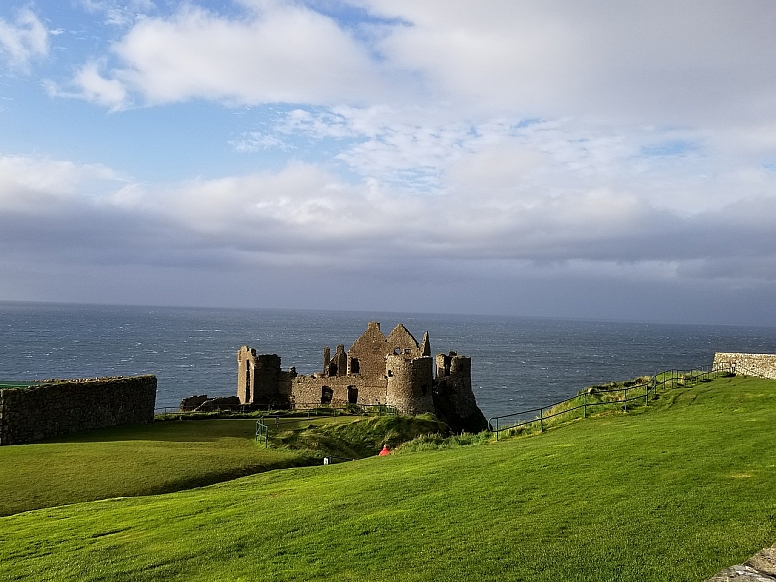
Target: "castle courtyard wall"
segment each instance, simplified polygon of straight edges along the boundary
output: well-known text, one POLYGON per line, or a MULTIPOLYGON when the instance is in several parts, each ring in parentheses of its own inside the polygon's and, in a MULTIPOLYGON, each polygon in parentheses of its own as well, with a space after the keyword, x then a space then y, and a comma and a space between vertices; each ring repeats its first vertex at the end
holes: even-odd
POLYGON ((9 388, 0 390, 0 445, 25 443, 87 430, 127 424, 153 422, 156 397, 157 379, 152 374, 144 376, 52 381, 21 388, 9 388))
POLYGON ((331 404, 337 406, 349 404, 349 388, 354 388, 358 390, 356 403, 364 405, 381 404, 386 404, 386 381, 384 376, 379 378, 354 375, 346 376, 314 376, 298 376, 291 381, 291 400, 296 405, 303 405, 320 404, 324 387, 329 388, 332 392, 331 404))

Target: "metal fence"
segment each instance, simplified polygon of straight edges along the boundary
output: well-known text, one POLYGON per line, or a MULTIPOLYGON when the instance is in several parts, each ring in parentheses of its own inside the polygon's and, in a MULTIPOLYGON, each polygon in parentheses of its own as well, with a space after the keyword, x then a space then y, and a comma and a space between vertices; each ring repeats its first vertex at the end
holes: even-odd
POLYGON ((522 427, 531 428, 538 427, 540 431, 544 431, 546 421, 564 415, 570 420, 577 417, 586 418, 589 408, 600 406, 622 406, 622 410, 627 412, 629 403, 648 405, 650 398, 655 398, 659 391, 663 391, 681 386, 691 386, 703 381, 708 381, 722 374, 730 374, 735 370, 728 364, 717 366, 704 366, 687 370, 679 370, 675 369, 662 372, 650 377, 646 380, 618 387, 606 387, 602 386, 592 387, 570 398, 544 406, 523 410, 508 414, 491 417, 489 421, 489 429, 495 433, 498 441, 500 432, 514 431, 522 427))

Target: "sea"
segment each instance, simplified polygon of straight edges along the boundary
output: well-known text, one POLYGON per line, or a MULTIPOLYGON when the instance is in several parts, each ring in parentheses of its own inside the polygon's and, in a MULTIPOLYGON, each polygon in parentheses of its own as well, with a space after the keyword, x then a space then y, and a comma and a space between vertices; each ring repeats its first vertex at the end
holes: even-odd
POLYGON ((322 370, 323 346, 349 348, 370 321, 379 321, 385 334, 402 322, 419 341, 428 330, 433 354, 452 351, 472 357, 472 385, 477 401, 487 418, 550 404, 571 396, 586 386, 648 375, 673 368, 686 369, 711 364, 715 351, 776 353, 776 327, 623 322, 501 316, 260 309, 223 309, 0 302, 0 381, 35 380, 145 374, 155 374, 158 379, 157 408, 177 407, 182 398, 192 395, 224 396, 236 394, 237 350, 245 344, 263 353, 279 354, 284 369, 293 366, 303 375, 322 370))

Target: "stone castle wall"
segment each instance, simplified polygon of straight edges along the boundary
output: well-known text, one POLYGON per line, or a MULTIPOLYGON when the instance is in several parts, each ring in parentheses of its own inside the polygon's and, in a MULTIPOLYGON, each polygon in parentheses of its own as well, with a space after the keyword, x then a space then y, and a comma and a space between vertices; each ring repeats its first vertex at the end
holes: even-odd
POLYGON ((759 354, 737 353, 730 353, 716 352, 713 365, 715 369, 726 369, 732 366, 732 371, 737 375, 758 377, 772 379, 776 379, 776 354, 759 354))
POLYGON ((438 417, 443 420, 456 432, 463 431, 475 433, 488 429, 488 423, 476 403, 476 399, 472 390, 471 379, 471 358, 452 352, 448 355, 438 354, 436 358, 437 372, 437 380, 434 388, 433 397, 434 406, 438 417))
POLYGON ((125 424, 153 422, 156 397, 157 380, 154 375, 144 376, 52 381, 21 388, 0 389, 0 445, 25 443, 81 431, 125 424))
POLYGON ((395 406, 401 414, 414 415, 430 412, 434 412, 432 389, 433 381, 433 360, 429 356, 411 359, 407 359, 399 355, 391 355, 386 358, 387 382, 387 395, 386 404, 395 406))
POLYGON ((384 404, 386 400, 386 385, 385 378, 369 378, 355 375, 345 376, 319 376, 297 376, 291 383, 291 403, 302 406, 321 403, 326 389, 330 390, 330 404, 336 406, 343 406, 351 403, 356 404, 384 404))

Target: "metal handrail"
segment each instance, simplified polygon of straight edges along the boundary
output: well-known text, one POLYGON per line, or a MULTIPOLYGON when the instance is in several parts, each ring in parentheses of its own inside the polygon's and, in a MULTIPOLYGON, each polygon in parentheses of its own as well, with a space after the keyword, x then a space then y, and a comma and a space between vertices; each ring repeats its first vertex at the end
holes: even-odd
POLYGON ((627 402, 644 399, 644 403, 648 406, 650 393, 656 396, 659 385, 665 387, 670 381, 672 389, 678 384, 686 385, 687 380, 691 383, 724 373, 734 372, 734 367, 729 364, 722 364, 682 370, 672 369, 651 376, 647 381, 617 388, 596 388, 595 394, 602 394, 618 392, 623 392, 623 399, 594 402, 588 402, 588 391, 548 405, 491 417, 488 421, 490 432, 495 433, 497 441, 501 432, 532 424, 539 422, 540 432, 544 432, 544 421, 560 415, 583 409, 583 418, 587 417, 587 408, 593 406, 623 404, 624 411, 627 412, 627 402), (500 419, 511 418, 533 413, 538 411, 539 415, 531 419, 509 424, 501 427, 500 419), (545 415, 545 410, 551 410, 557 407, 577 400, 581 395, 583 403, 545 415), (644 393, 628 398, 628 391, 644 388, 644 393))

